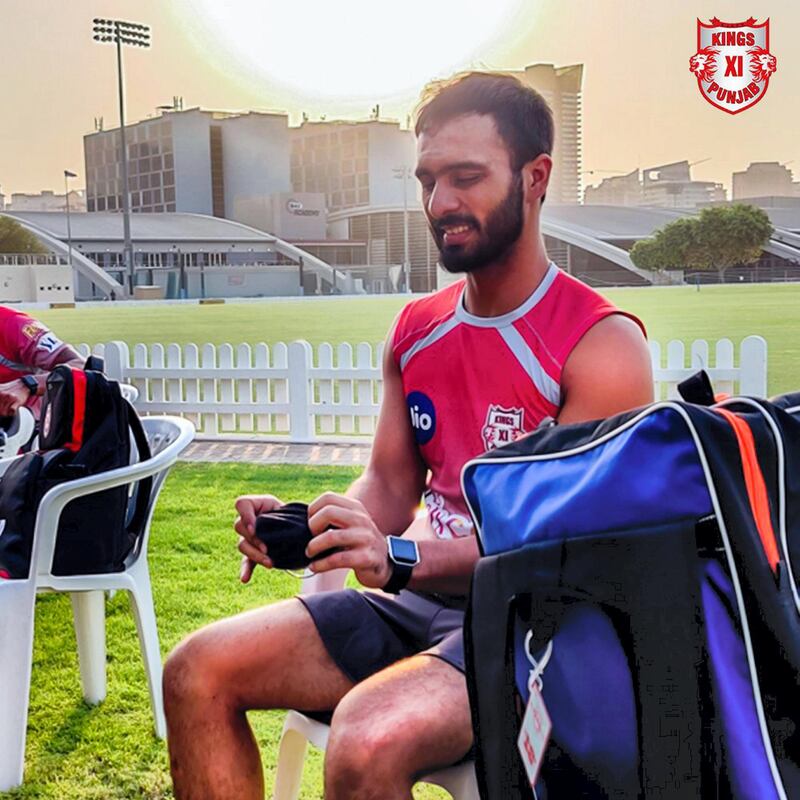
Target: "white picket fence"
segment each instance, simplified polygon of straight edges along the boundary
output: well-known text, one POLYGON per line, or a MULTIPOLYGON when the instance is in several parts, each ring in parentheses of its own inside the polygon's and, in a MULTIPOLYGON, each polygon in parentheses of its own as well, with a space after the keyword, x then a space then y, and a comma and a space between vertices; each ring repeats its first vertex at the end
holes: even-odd
MULTIPOLYGON (((135 386, 139 393, 136 407, 140 414, 167 413, 190 418, 202 435, 249 434, 286 436, 290 442, 309 442, 343 436, 371 436, 374 432, 382 395, 381 364, 384 345, 321 344, 315 351, 307 341, 295 341, 290 344, 220 345, 136 344, 132 350, 123 342, 115 341, 92 346, 82 345, 78 348, 84 356, 91 352, 104 357, 108 376, 135 386)), ((701 367, 708 371, 717 391, 767 396, 767 347, 764 338, 750 335, 741 342, 737 360, 734 345, 729 339, 718 340, 712 347, 704 340, 693 341, 688 354, 682 341, 670 341, 663 352, 659 342, 650 342, 656 398, 675 397, 677 384, 701 367)))

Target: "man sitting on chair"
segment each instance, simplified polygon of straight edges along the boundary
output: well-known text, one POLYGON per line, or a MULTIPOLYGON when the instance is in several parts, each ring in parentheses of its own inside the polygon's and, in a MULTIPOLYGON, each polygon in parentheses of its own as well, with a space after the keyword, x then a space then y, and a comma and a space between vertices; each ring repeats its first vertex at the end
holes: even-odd
MULTIPOLYGON (((478 549, 458 478, 467 459, 530 432, 549 417, 564 423, 603 417, 652 401, 651 365, 641 324, 548 260, 539 219, 552 168, 553 121, 542 96, 508 75, 470 73, 427 87, 417 117, 417 176, 429 225, 447 271, 466 274, 465 280, 409 303, 399 314, 388 336, 383 366, 384 396, 369 465, 344 495, 325 493, 309 506, 310 557, 334 547, 337 552, 313 563, 314 572, 350 567, 367 591, 344 590, 292 599, 212 624, 187 638, 167 660, 164 681, 172 775, 179 800, 264 798, 262 766, 246 713, 251 708, 333 712, 325 763, 325 798, 409 798, 416 776, 455 763, 471 750, 472 736, 462 640, 463 607, 478 549), (424 494, 426 514, 416 514, 424 494)), ((256 495, 237 499, 243 582, 249 579, 255 565, 273 566, 254 532, 255 517, 282 504, 274 496, 256 495)))
POLYGON ((0 305, 0 417, 13 416, 19 407, 26 406, 38 417, 47 376, 59 363, 81 368, 84 361, 73 348, 63 342, 39 321, 19 310, 0 305))

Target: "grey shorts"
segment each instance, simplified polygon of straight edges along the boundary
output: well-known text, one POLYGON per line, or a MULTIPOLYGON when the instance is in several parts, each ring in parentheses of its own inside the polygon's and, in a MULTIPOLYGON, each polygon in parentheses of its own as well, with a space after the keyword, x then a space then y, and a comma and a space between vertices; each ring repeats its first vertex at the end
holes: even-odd
POLYGON ((311 615, 325 647, 336 664, 349 679, 356 683, 402 659, 413 655, 424 654, 440 658, 461 672, 465 673, 463 638, 464 598, 426 594, 403 590, 397 595, 345 589, 340 591, 318 593, 299 597, 311 615))

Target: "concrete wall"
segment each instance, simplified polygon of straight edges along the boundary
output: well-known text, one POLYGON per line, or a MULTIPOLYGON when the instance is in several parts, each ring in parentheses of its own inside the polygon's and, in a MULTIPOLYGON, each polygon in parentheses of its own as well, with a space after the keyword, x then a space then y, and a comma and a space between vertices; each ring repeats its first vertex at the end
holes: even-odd
POLYGON ((237 215, 236 208, 246 208, 248 202, 261 199, 275 193, 291 191, 288 116, 251 113, 243 116, 221 120, 225 202, 226 216, 246 224, 256 224, 237 215))
POLYGON ((395 206, 403 204, 403 179, 394 178, 394 169, 406 166, 412 169, 412 177, 408 179, 407 194, 409 208, 417 205, 417 182, 413 175, 413 171, 416 161, 416 146, 415 137, 412 131, 402 130, 393 125, 374 124, 369 126, 369 175, 370 207, 395 206))
POLYGON ((0 266, 0 302, 72 302, 74 299, 72 270, 68 266, 52 265, 22 265, 18 266, 0 266))
POLYGON ((211 215, 213 211, 209 130, 211 119, 210 115, 197 111, 172 115, 175 178, 176 182, 176 211, 211 215))

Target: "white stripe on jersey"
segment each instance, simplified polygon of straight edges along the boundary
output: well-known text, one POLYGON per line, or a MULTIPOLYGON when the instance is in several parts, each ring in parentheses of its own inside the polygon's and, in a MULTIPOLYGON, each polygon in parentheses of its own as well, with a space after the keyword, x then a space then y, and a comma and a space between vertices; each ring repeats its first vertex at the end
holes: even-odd
POLYGON ((400 367, 401 371, 405 368, 409 360, 420 351, 431 345, 440 339, 460 324, 458 320, 453 316, 431 330, 429 334, 415 343, 412 347, 401 356, 400 363, 400 367))
POLYGON ((498 328, 498 332, 516 358, 519 363, 532 380, 539 393, 552 404, 559 407, 561 396, 560 386, 551 376, 546 373, 538 359, 522 336, 513 325, 498 328))

